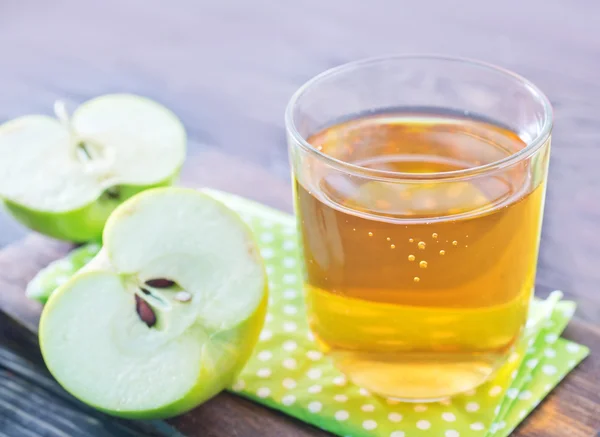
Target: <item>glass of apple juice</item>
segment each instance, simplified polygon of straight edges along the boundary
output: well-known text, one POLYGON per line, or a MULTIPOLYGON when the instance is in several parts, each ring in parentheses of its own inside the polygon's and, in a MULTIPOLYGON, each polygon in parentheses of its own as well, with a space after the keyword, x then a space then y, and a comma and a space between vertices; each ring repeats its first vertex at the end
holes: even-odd
POLYGON ((295 205, 304 269, 304 285, 310 326, 320 346, 353 382, 378 395, 405 401, 434 401, 471 390, 490 378, 519 342, 523 332, 534 285, 549 159, 552 116, 549 101, 537 87, 518 75, 487 64, 460 59, 426 56, 398 56, 354 62, 322 73, 301 87, 289 102, 285 117, 294 184, 295 205))

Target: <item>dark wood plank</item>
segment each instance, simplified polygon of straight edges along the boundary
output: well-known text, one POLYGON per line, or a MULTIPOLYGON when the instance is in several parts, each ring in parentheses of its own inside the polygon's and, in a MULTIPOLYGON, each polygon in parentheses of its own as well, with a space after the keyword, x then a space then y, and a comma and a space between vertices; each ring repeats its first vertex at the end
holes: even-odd
MULTIPOLYGON (((521 437, 563 437, 567 435, 577 437, 587 437, 600 427, 600 329, 582 321, 573 321, 565 333, 567 337, 592 347, 592 353, 540 406, 514 435, 521 437)), ((298 421, 233 395, 225 393, 187 414, 168 421, 172 426, 190 437, 223 437, 238 436, 242 437, 323 436, 328 434, 298 421)), ((289 188, 287 183, 278 180, 257 166, 205 149, 190 160, 182 181, 187 185, 196 187, 207 186, 223 189, 252 198, 289 211, 289 188), (257 190, 256 187, 268 187, 268 190, 257 190)), ((30 236, 0 251, 0 307, 8 310, 30 329, 35 330, 39 315, 39 306, 26 300, 23 294, 24 287, 37 271, 69 250, 69 245, 55 242, 37 235, 30 236)), ((21 343, 36 342, 35 337, 20 333, 21 343)), ((34 362, 38 352, 28 358, 34 362)))
MULTIPOLYGON (((187 165, 184 179, 237 192, 288 211, 291 204, 282 111, 290 95, 305 80, 328 67, 359 58, 389 53, 434 52, 477 58, 500 64, 530 78, 549 94, 556 111, 552 161, 537 282, 541 294, 558 287, 580 303, 578 315, 589 324, 574 323, 570 331, 574 338, 595 348, 592 355, 517 433, 524 436, 591 435, 600 425, 599 402, 591 393, 598 390, 597 330, 589 326, 600 322, 600 231, 600 173, 595 169, 600 159, 600 29, 600 2, 589 0, 570 2, 554 0, 508 0, 501 2, 423 0, 419 2, 383 0, 360 2, 307 0, 291 2, 225 0, 216 2, 142 0, 90 2, 21 0, 0 4, 0 39, 3 43, 3 65, 0 71, 0 121, 28 113, 49 113, 54 100, 61 97, 74 104, 103 93, 122 91, 141 93, 165 103, 181 116, 192 139, 189 155, 198 159, 187 165)), ((0 250, 0 307, 20 315, 33 329, 40 307, 22 300, 22 289, 38 268, 65 252, 68 246, 34 236, 0 250)), ((181 421, 181 427, 203 429, 204 435, 256 435, 261 426, 272 426, 262 408, 225 394, 181 421), (220 420, 220 411, 240 411, 240 421, 228 424, 220 420)), ((27 232, 0 212, 0 247, 21 240, 27 232)), ((303 435, 295 422, 273 413, 273 435, 303 435)))
POLYGON ((152 422, 128 421, 107 416, 83 404, 64 391, 55 381, 44 366, 35 333, 26 328, 19 322, 0 310, 0 435, 20 437, 141 437, 176 437, 177 431, 168 425, 152 422))

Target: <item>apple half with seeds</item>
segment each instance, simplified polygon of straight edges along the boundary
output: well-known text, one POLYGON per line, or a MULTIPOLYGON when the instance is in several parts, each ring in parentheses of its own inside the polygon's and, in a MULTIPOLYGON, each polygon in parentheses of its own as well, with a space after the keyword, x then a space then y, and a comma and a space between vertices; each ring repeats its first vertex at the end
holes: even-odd
POLYGON ((19 222, 34 230, 58 239, 80 242, 100 240, 105 222, 112 211, 126 199, 149 187, 170 185, 177 177, 185 157, 186 133, 181 122, 170 110, 149 99, 129 94, 114 94, 99 97, 84 103, 69 117, 62 102, 55 104, 56 118, 43 115, 28 115, 6 122, 0 126, 0 200, 4 200, 7 209, 19 222))
POLYGON ((236 214, 207 194, 184 188, 157 188, 141 193, 119 206, 108 219, 103 235, 104 245, 98 256, 54 293, 42 313, 39 335, 43 357, 49 370, 62 386, 81 401, 107 413, 128 418, 165 418, 184 413, 215 395, 231 384, 250 356, 258 338, 266 313, 268 283, 263 263, 252 233, 236 214))

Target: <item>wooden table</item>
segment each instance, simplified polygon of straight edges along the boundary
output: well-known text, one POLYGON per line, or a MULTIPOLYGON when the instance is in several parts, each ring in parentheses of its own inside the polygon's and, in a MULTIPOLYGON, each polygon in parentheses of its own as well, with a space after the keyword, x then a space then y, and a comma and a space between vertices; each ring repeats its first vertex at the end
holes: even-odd
MULTIPOLYGON (((600 429, 600 291, 600 150, 600 2, 593 0, 562 1, 546 0, 483 2, 475 0, 402 2, 398 0, 350 2, 341 0, 243 1, 223 0, 216 2, 142 0, 90 2, 59 0, 44 3, 25 0, 0 4, 0 40, 3 44, 0 74, 0 121, 29 113, 50 113, 54 99, 61 98, 75 104, 102 93, 122 91, 144 94, 169 106, 183 119, 191 139, 184 180, 193 185, 207 185, 232 191, 288 211, 291 207, 283 117, 284 108, 292 92, 311 76, 329 67, 358 58, 391 53, 432 52, 477 58, 507 67, 535 81, 549 96, 556 110, 552 159, 537 283, 540 296, 557 287, 579 303, 577 317, 566 335, 592 346, 594 352, 517 431, 517 436, 589 436, 600 429)), ((233 396, 222 395, 200 408, 171 422, 186 435, 206 437, 317 436, 325 433, 233 396)), ((0 214, 0 307, 34 328, 40 308, 22 298, 23 287, 35 271, 67 250, 67 246, 29 234, 9 218, 0 214)), ((0 320, 0 346, 10 347, 42 373, 39 355, 21 346, 35 342, 35 338, 17 330, 6 317, 0 320)), ((0 403, 0 436, 30 436, 7 431, 8 416, 0 403)), ((35 383, 22 399, 23 409, 39 396, 35 383)), ((49 381, 37 381, 54 396, 62 396, 49 381)), ((32 435, 61 435, 52 429, 32 435)))

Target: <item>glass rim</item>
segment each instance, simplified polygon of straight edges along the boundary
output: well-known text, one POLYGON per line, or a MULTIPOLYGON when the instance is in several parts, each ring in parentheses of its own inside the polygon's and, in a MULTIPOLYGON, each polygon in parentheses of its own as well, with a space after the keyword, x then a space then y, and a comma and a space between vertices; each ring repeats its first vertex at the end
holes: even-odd
POLYGON ((321 72, 304 83, 292 96, 285 109, 285 125, 287 131, 300 147, 336 168, 341 169, 348 173, 366 176, 373 180, 388 181, 427 181, 432 180, 441 181, 468 178, 478 175, 488 173, 521 161, 531 156, 545 144, 551 133, 553 121, 553 113, 552 106, 548 98, 534 83, 520 75, 502 67, 482 61, 467 58, 430 54, 406 54, 404 55, 391 55, 367 58, 343 64, 321 72), (400 172, 368 168, 338 159, 319 150, 310 144, 299 132, 294 121, 293 112, 299 100, 307 90, 323 80, 341 73, 369 65, 390 61, 415 61, 417 60, 428 60, 460 63, 502 74, 506 77, 522 84, 543 107, 544 115, 541 132, 528 142, 524 148, 497 161, 473 167, 445 172, 418 173, 400 172))

